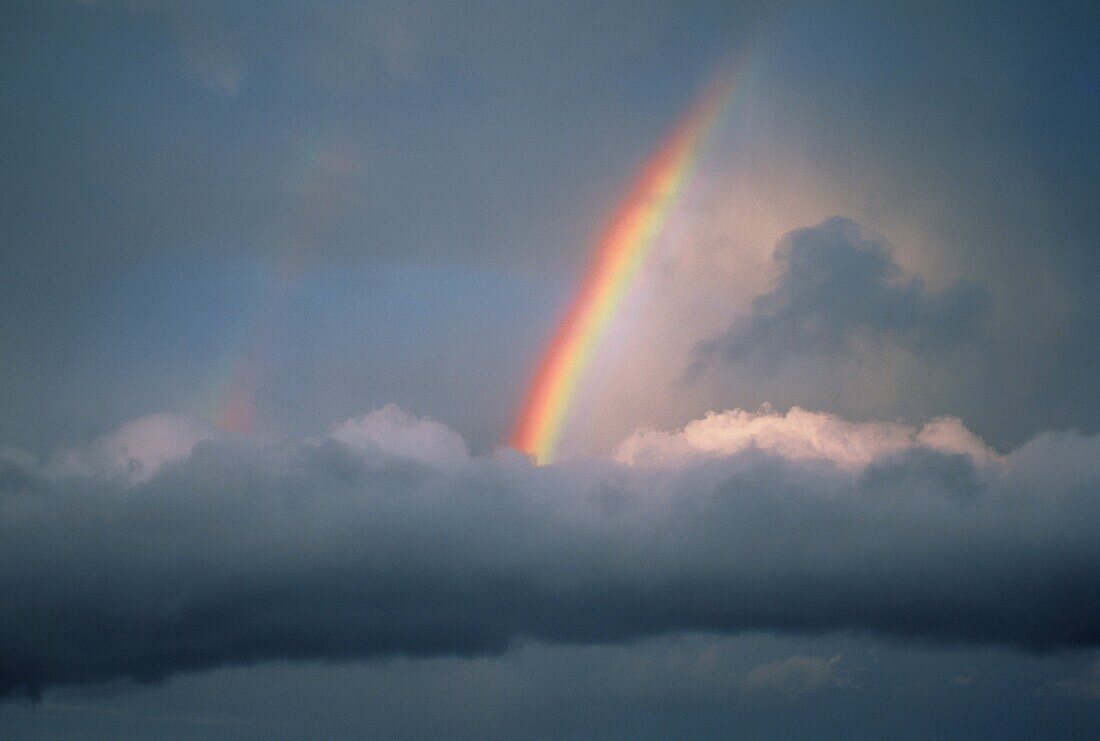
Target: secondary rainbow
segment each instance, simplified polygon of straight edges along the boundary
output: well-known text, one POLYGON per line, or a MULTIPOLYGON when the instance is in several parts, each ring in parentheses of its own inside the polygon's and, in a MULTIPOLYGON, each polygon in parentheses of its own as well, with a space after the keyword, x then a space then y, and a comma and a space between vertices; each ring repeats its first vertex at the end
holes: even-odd
POLYGON ((692 109, 646 163, 597 244, 592 263, 578 293, 556 331, 535 373, 510 440, 511 446, 534 457, 539 464, 552 462, 579 382, 623 298, 639 272, 697 164, 700 155, 735 88, 733 75, 710 89, 692 109))
POLYGON ((253 434, 262 430, 264 419, 260 402, 280 341, 286 341, 281 329, 287 307, 308 264, 309 253, 316 248, 342 194, 356 168, 354 152, 338 131, 330 130, 309 135, 300 143, 295 167, 287 173, 294 207, 284 231, 276 236, 271 263, 261 265, 258 299, 241 321, 238 341, 231 344, 199 405, 205 415, 221 429, 239 433, 253 434))

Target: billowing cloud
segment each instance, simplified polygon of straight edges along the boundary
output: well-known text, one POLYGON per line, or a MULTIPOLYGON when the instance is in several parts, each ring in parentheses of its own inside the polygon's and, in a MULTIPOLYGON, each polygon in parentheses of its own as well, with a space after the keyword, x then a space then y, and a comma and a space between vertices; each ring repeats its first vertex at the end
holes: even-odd
POLYGON ((892 258, 888 244, 865 235, 853 220, 834 216, 817 226, 793 230, 779 242, 773 256, 778 273, 773 289, 754 299, 751 312, 736 322, 724 335, 701 344, 697 351, 703 361, 720 358, 736 361, 758 359, 771 366, 806 355, 841 355, 857 353, 866 346, 893 344, 922 355, 953 344, 973 332, 978 321, 989 311, 991 300, 982 287, 959 282, 940 292, 929 291, 919 276, 906 273, 892 258))
POLYGON ((709 439, 721 437, 714 420, 727 420, 733 441, 756 435, 760 444, 714 443, 715 453, 644 467, 599 460, 536 468, 519 455, 466 458, 443 427, 385 408, 319 439, 273 443, 180 435, 175 452, 158 443, 137 479, 114 479, 92 472, 55 476, 50 465, 7 455, 0 483, 0 693, 34 693, 49 685, 129 678, 152 681, 175 672, 277 659, 348 659, 389 655, 492 654, 524 640, 558 643, 622 642, 681 631, 862 631, 894 637, 955 642, 991 642, 1033 648, 1100 644, 1100 545, 1093 528, 1100 514, 1100 438, 1050 433, 996 459, 954 422, 938 422, 917 432, 845 423, 824 415, 715 415, 709 439), (837 435, 859 454, 806 454, 808 436, 801 424, 837 435), (419 460, 402 447, 419 434, 438 455, 419 460))
POLYGON ((335 427, 330 434, 333 439, 355 449, 376 449, 384 453, 429 464, 447 465, 464 462, 468 457, 467 447, 461 436, 446 426, 434 420, 415 418, 393 404, 389 404, 363 416, 351 419, 335 427))
POLYGON ((980 463, 992 462, 998 456, 956 418, 939 418, 920 428, 891 423, 853 423, 831 414, 810 412, 795 406, 785 414, 776 414, 766 407, 757 413, 736 409, 719 414, 711 413, 702 419, 693 421, 675 433, 640 429, 621 444, 615 454, 616 459, 626 464, 664 466, 681 464, 692 459, 726 457, 751 449, 756 449, 796 461, 826 461, 845 468, 862 469, 878 459, 922 447, 947 454, 963 454, 980 463))
POLYGON ((160 413, 148 415, 133 421, 83 447, 66 448, 52 456, 47 470, 51 476, 85 478, 104 477, 129 485, 149 480, 163 465, 187 457, 197 443, 216 437, 218 433, 207 423, 180 415, 160 413))

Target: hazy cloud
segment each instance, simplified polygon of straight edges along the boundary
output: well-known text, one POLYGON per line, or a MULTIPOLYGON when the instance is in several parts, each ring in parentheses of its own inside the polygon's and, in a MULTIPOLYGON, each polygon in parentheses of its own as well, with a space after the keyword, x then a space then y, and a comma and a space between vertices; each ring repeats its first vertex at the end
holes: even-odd
POLYGON ((748 672, 743 681, 743 688, 747 693, 761 695, 767 694, 790 697, 797 697, 831 687, 842 687, 849 683, 848 673, 843 667, 841 655, 829 657, 803 656, 793 656, 785 660, 756 666, 748 672))
POLYGON ((1053 683, 1048 687, 1043 688, 1043 694, 1061 694, 1100 702, 1100 659, 1091 666, 1087 676, 1082 677, 1066 678, 1053 683))

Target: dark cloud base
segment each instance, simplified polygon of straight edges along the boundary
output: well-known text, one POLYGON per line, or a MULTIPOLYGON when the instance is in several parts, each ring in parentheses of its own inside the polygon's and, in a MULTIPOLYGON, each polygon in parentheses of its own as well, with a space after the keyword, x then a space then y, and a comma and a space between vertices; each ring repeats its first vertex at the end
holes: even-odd
POLYGON ((181 671, 278 659, 346 660, 400 654, 417 656, 493 654, 521 641, 581 643, 622 642, 678 631, 864 631, 888 637, 962 643, 997 643, 1032 649, 1100 645, 1099 441, 1070 435, 1039 437, 995 467, 975 466, 970 458, 917 448, 853 473, 824 464, 793 463, 755 451, 675 469, 633 469, 600 462, 538 469, 513 456, 434 466, 324 440, 258 448, 225 441, 200 443, 189 456, 132 487, 98 474, 60 477, 44 467, 8 460, 0 476, 0 695, 37 695, 48 686, 126 678, 152 682, 181 671))

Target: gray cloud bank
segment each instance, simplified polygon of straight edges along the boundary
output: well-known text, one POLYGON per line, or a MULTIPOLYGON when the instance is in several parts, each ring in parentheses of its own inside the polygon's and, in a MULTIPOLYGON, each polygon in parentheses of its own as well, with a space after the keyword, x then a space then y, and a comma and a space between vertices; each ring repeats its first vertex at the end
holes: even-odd
MULTIPOLYGON (((898 444, 872 445, 867 440, 896 439, 897 428, 879 425, 856 427, 837 418, 770 415, 767 445, 741 445, 731 454, 691 456, 658 466, 582 461, 537 469, 515 454, 468 458, 459 438, 438 423, 415 420, 391 407, 346 424, 323 438, 265 444, 200 433, 196 425, 165 415, 125 428, 79 455, 69 450, 42 464, 8 451, 0 461, 0 695, 35 695, 50 685, 129 678, 151 682, 180 671, 279 659, 343 660, 391 655, 494 654, 522 641, 582 643, 619 642, 686 630, 817 632, 848 629, 904 639, 1006 644, 1029 649, 1100 645, 1100 497, 1100 437, 1044 434, 1006 456, 982 456, 956 423, 938 423, 898 444), (854 462, 776 439, 782 428, 816 440, 841 428, 845 445, 873 453, 854 462), (419 434, 431 444, 410 445, 419 434)), ((707 433, 741 419, 729 415, 710 420, 707 433)))
POLYGON ((701 360, 722 357, 737 361, 758 358, 772 365, 811 353, 828 355, 851 354, 863 346, 889 343, 922 355, 933 353, 973 334, 979 320, 990 312, 991 300, 987 292, 977 285, 959 282, 938 293, 928 290, 920 276, 908 274, 894 261, 886 242, 866 236, 855 221, 835 216, 814 227, 795 229, 779 242, 772 258, 779 271, 774 288, 754 300, 751 313, 734 324, 727 333, 700 346, 698 353, 701 360))

